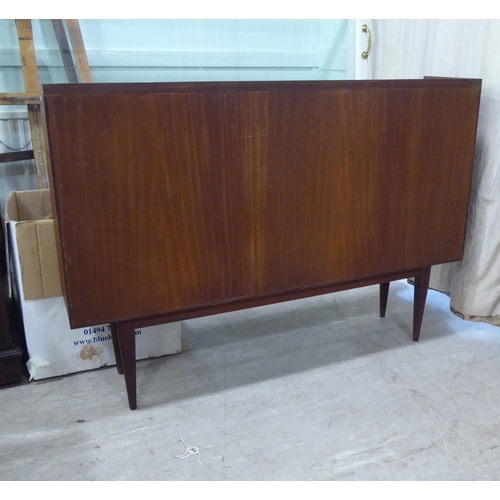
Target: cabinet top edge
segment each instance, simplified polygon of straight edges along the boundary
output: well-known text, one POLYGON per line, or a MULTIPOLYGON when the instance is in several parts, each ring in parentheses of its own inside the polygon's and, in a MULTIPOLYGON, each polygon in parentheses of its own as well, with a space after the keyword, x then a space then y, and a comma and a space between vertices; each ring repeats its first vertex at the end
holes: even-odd
POLYGON ((481 88, 482 79, 466 78, 431 78, 420 79, 370 80, 272 81, 243 81, 205 82, 166 82, 110 83, 53 84, 46 84, 42 86, 44 97, 53 96, 115 94, 173 93, 200 92, 276 91, 338 90, 405 89, 460 88, 481 88))

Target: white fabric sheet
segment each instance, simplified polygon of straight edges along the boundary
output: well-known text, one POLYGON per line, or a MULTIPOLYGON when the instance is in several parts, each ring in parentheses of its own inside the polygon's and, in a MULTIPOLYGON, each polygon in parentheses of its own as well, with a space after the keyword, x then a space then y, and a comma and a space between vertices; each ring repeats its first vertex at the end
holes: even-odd
POLYGON ((483 78, 480 110, 464 256, 462 261, 433 267, 430 287, 449 294, 451 298, 451 308, 465 316, 500 317, 500 65, 498 54, 500 43, 500 20, 372 20, 373 43, 370 58, 370 74, 373 79, 420 78, 426 76, 483 78))

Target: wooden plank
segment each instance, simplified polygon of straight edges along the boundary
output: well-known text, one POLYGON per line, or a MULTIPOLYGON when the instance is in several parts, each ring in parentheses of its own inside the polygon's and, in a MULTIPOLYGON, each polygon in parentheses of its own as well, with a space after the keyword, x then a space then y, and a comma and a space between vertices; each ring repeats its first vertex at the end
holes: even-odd
POLYGON ((28 105, 28 115, 33 148, 36 165, 37 175, 37 179, 38 189, 48 188, 47 156, 46 152, 44 136, 44 130, 42 126, 43 121, 41 111, 41 107, 38 105, 28 105))
POLYGON ((31 20, 27 19, 15 19, 18 36, 23 76, 26 93, 38 93, 38 72, 31 24, 31 20))
POLYGON ((79 81, 72 55, 62 20, 60 19, 52 19, 52 23, 60 51, 64 66, 65 70, 69 83, 78 83, 79 81))
POLYGON ((4 163, 11 162, 29 160, 34 159, 34 155, 33 150, 28 150, 26 151, 15 151, 4 153, 0 153, 0 163, 4 163))
POLYGON ((78 19, 68 19, 65 20, 73 52, 73 56, 75 61, 80 83, 91 83, 92 81, 90 69, 81 32, 78 19))
MULTIPOLYGON (((32 30, 31 20, 27 19, 15 19, 18 36, 24 84, 26 93, 40 95, 38 72, 32 30)), ((28 104, 28 114, 30 130, 37 173, 37 182, 39 188, 48 187, 48 178, 45 169, 47 155, 41 141, 44 132, 39 130, 39 126, 42 122, 40 103, 39 99, 36 104, 28 104)))
POLYGON ((37 93, 0 93, 0 105, 17 105, 40 104, 41 102, 41 96, 37 93))
POLYGON ((37 184, 39 189, 46 187, 44 179, 46 179, 44 164, 45 165, 45 155, 40 143, 39 136, 39 124, 41 123, 40 106, 34 105, 28 105, 28 117, 35 160, 37 173, 37 184))

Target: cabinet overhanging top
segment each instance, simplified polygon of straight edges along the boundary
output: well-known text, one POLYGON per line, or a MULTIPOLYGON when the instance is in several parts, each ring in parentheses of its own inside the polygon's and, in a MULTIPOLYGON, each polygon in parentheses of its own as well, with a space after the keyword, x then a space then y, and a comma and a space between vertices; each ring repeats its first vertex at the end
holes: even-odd
POLYGON ((278 81, 224 82, 180 82, 134 83, 94 83, 72 84, 43 84, 43 92, 45 96, 120 94, 169 93, 198 92, 219 92, 223 91, 238 92, 258 91, 331 90, 347 91, 361 89, 415 89, 450 88, 480 88, 482 79, 447 78, 427 78, 423 79, 373 80, 332 80, 310 81, 278 81))

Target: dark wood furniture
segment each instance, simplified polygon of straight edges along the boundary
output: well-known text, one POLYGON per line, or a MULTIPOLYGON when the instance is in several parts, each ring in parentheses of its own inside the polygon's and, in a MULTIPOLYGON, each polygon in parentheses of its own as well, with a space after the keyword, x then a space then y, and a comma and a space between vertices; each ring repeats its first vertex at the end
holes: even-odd
POLYGON ((14 284, 8 278, 10 264, 7 260, 4 228, 6 228, 2 219, 2 228, 0 228, 0 386, 15 384, 22 381, 23 373, 24 357, 23 342, 21 342, 21 333, 14 298, 14 289, 9 286, 14 284))
POLYGON ((431 265, 462 259, 481 81, 466 79, 426 79, 389 81, 346 81, 45 85, 43 90, 51 163, 51 183, 63 289, 72 328, 112 322, 118 368, 125 376, 130 408, 136 409, 135 354, 134 328, 202 316, 357 287, 381 283, 381 316, 385 314, 389 281, 415 276, 414 339, 418 341, 431 265))

